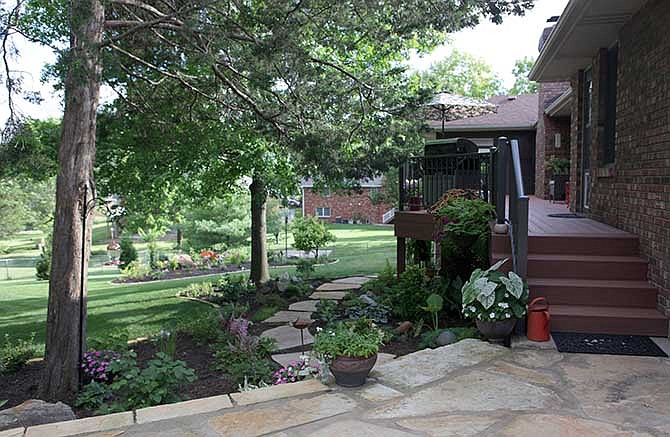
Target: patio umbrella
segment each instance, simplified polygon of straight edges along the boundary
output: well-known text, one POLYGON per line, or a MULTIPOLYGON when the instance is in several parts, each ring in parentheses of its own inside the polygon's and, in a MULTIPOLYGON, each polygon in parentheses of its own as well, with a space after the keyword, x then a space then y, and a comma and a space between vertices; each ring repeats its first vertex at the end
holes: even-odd
POLYGON ((444 133, 445 122, 460 119, 478 116, 491 113, 495 113, 497 109, 496 105, 483 101, 472 98, 446 92, 442 92, 435 95, 431 101, 426 105, 437 111, 439 111, 442 123, 442 130, 444 133))

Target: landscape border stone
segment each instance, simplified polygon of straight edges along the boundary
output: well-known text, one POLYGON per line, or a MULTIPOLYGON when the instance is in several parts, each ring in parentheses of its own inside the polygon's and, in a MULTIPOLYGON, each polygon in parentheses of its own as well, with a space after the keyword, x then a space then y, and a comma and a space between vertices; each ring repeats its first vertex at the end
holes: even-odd
POLYGON ((159 405, 140 409, 135 411, 135 419, 136 423, 141 424, 173 418, 211 412, 234 407, 228 394, 210 397, 197 399, 170 404, 159 405))
POLYGON ((267 387, 246 392, 232 393, 229 395, 237 405, 242 406, 292 397, 330 391, 331 388, 314 379, 310 379, 304 381, 267 387))
POLYGON ((25 437, 36 437, 40 436, 59 437, 63 437, 93 432, 105 431, 130 426, 134 424, 134 415, 132 411, 117 413, 80 419, 52 423, 28 427, 25 431, 25 437))
POLYGON ((21 437, 23 436, 25 432, 25 428, 24 427, 20 427, 18 428, 14 428, 1 431, 0 432, 0 437, 21 437))

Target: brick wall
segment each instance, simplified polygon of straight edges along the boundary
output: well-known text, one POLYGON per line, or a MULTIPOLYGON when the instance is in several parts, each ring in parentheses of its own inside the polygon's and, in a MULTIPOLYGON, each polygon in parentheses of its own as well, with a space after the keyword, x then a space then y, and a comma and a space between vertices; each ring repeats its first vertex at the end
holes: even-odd
POLYGON ((362 192, 342 193, 338 193, 334 191, 328 196, 324 196, 319 192, 306 187, 303 192, 303 200, 305 215, 310 216, 316 215, 316 208, 331 207, 331 217, 321 219, 328 222, 335 223, 337 217, 341 217, 343 220, 360 219, 364 223, 381 224, 383 214, 390 210, 394 206, 384 203, 374 205, 371 199, 371 194, 372 188, 362 188, 362 192))
POLYGON ((552 158, 570 158, 570 118, 550 117, 545 114, 545 109, 559 96, 570 88, 570 83, 566 82, 556 82, 554 83, 540 83, 539 90, 538 121, 536 134, 535 185, 535 196, 542 198, 548 198, 549 190, 549 182, 551 178, 551 172, 546 168, 545 163, 552 158), (555 134, 561 133, 561 148, 555 148, 555 134))
MULTIPOLYGON (((615 158, 614 165, 601 165, 599 158, 604 136, 602 100, 599 95, 601 68, 607 68, 601 53, 593 55, 593 141, 591 159, 592 182, 589 216, 637 235, 641 243, 641 252, 649 261, 649 280, 660 289, 659 306, 670 316, 670 34, 667 30, 667 24, 670 20, 670 1, 652 0, 622 28, 619 38, 618 83, 617 88, 615 158)), ((572 144, 580 144, 581 101, 573 101, 572 144)), ((572 163, 581 162, 578 147, 572 147, 572 163)), ((573 165, 571 183, 579 182, 578 166, 573 165)), ((575 195, 571 207, 577 209, 581 201, 575 195)), ((580 79, 574 78, 575 85, 581 86, 580 79)))

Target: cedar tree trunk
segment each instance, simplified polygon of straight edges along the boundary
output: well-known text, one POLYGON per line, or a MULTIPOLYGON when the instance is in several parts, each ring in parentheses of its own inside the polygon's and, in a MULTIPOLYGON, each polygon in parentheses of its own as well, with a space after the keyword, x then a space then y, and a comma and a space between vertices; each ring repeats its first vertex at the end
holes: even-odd
POLYGON ((102 3, 97 0, 72 0, 70 22, 70 50, 67 61, 68 69, 65 84, 65 107, 58 158, 59 164, 53 239, 52 265, 50 274, 45 356, 46 363, 40 388, 42 398, 49 400, 72 400, 77 393, 80 373, 79 365, 81 356, 85 350, 86 314, 86 287, 83 283, 83 300, 80 295, 82 287, 81 269, 87 270, 91 235, 92 213, 86 217, 86 235, 82 235, 82 214, 87 202, 95 196, 93 180, 93 167, 95 155, 96 115, 99 99, 101 64, 99 49, 104 25, 104 13, 102 3), (86 239, 82 249, 82 237, 86 239))
POLYGON ((264 181, 258 175, 254 175, 252 184, 250 185, 251 197, 251 269, 250 276, 251 280, 257 287, 263 284, 269 280, 269 268, 267 254, 266 229, 266 214, 267 194, 264 181))

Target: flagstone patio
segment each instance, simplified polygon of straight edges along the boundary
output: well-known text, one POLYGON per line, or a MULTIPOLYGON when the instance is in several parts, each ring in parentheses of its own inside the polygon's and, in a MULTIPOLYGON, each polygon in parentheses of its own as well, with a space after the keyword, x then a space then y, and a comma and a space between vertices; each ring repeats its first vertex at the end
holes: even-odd
POLYGON ((536 348, 533 343, 518 342, 510 349, 474 340, 466 340, 433 350, 419 352, 378 365, 366 386, 356 389, 345 389, 334 386, 327 392, 315 381, 288 391, 285 387, 277 391, 279 399, 272 396, 273 388, 254 397, 264 402, 244 406, 233 398, 232 406, 216 411, 168 419, 90 435, 105 436, 154 436, 174 435, 207 436, 225 435, 246 436, 270 435, 275 436, 411 436, 544 436, 654 436, 670 434, 670 359, 557 353, 554 349, 536 348))

